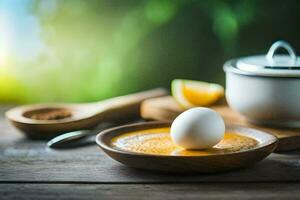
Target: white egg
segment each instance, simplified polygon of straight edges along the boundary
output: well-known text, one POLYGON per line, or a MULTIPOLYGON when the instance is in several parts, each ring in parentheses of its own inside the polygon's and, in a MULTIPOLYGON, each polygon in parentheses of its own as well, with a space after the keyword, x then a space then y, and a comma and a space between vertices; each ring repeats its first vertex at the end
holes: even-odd
POLYGON ((174 121, 171 126, 171 132, 170 130, 171 137, 174 143, 186 149, 205 149, 213 146, 222 140, 224 136, 225 129, 225 125, 223 119, 218 113, 211 109, 202 107, 193 108, 186 111, 179 115, 174 121))

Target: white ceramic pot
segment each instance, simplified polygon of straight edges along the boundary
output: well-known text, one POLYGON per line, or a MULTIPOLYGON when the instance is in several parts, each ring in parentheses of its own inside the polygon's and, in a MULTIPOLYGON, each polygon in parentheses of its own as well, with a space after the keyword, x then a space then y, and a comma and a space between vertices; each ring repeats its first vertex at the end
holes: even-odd
POLYGON ((283 41, 278 41, 272 45, 267 55, 263 55, 253 56, 235 59, 229 61, 224 64, 224 70, 226 73, 226 98, 230 107, 246 117, 252 123, 283 127, 300 127, 300 59, 296 55, 294 51, 290 45, 283 41), (284 48, 290 55, 275 55, 275 53, 278 48, 284 48))

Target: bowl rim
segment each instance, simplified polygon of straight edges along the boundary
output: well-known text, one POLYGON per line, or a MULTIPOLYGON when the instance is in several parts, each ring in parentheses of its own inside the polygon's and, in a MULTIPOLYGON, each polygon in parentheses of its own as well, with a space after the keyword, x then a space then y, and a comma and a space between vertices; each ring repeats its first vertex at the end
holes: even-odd
MULTIPOLYGON (((269 139, 253 148, 239 151, 221 154, 201 155, 202 156, 192 155, 187 156, 177 155, 170 155, 152 154, 148 154, 128 151, 120 149, 115 148, 105 142, 105 138, 107 134, 115 133, 115 131, 120 131, 122 132, 116 134, 118 135, 126 133, 126 131, 123 132, 122 131, 127 129, 134 128, 142 128, 139 130, 143 130, 142 126, 149 125, 158 128, 170 127, 171 123, 170 121, 155 121, 151 122, 141 122, 124 125, 111 128, 102 131, 98 133, 95 140, 98 146, 105 151, 113 152, 115 153, 132 156, 151 157, 177 158, 197 158, 218 157, 222 157, 226 156, 239 155, 245 153, 252 153, 258 150, 264 149, 274 145, 273 153, 276 148, 279 141, 277 137, 265 131, 238 125, 230 124, 226 126, 226 129, 241 129, 245 131, 249 131, 254 132, 261 134, 268 135, 269 139)), ((152 129, 150 126, 144 129, 152 129)))

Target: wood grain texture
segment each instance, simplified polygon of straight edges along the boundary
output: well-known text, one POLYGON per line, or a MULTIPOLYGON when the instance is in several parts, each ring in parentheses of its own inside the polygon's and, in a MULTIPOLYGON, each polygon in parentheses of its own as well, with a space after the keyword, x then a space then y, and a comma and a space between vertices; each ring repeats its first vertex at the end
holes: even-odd
MULTIPOLYGON (((224 101, 210 107, 220 113, 227 124, 235 124, 263 130, 272 134, 279 138, 279 144, 276 150, 277 152, 291 150, 300 149, 300 129, 293 129, 273 128, 260 126, 251 124, 243 117, 229 108, 224 101)), ((141 116, 146 119, 150 119, 167 121, 174 120, 180 113, 184 111, 175 101, 172 97, 168 96, 166 97, 162 97, 150 99, 143 102, 141 106, 141 116)))
POLYGON ((72 149, 56 150, 47 148, 45 142, 41 141, 32 141, 25 138, 22 134, 17 131, 0 115, 0 182, 36 181, 53 182, 65 181, 74 182, 88 182, 109 183, 114 182, 123 183, 130 182, 128 183, 147 182, 151 183, 176 182, 220 182, 275 181, 300 181, 300 152, 296 151, 284 154, 273 154, 265 160, 250 168, 234 172, 213 175, 181 176, 177 176, 170 174, 161 174, 138 170, 131 169, 112 160, 105 155, 96 145, 72 149))
POLYGON ((239 184, 173 184, 169 185, 163 184, 142 184, 138 185, 118 184, 111 185, 103 184, 23 184, 0 184, 0 195, 1 199, 8 199, 25 200, 29 199, 50 200, 62 199, 75 200, 88 199, 92 200, 107 199, 111 200, 120 199, 142 200, 147 199, 158 200, 162 199, 167 200, 174 200, 172 199, 185 200, 195 199, 226 200, 239 199, 243 200, 262 199, 270 200, 279 199, 300 199, 300 184, 296 183, 261 183, 243 184, 237 183, 239 184))
POLYGON ((42 182, 78 182, 101 183, 161 183, 180 182, 184 183, 195 182, 238 182, 281 181, 300 181, 300 152, 296 151, 285 154, 273 154, 266 159, 250 168, 228 173, 205 175, 198 174, 189 176, 185 175, 183 176, 168 174, 162 174, 146 171, 132 169, 112 160, 107 156, 95 145, 72 149, 56 150, 47 148, 45 142, 28 140, 21 134, 12 127, 2 118, 0 122, 0 182, 33 182, 37 181, 42 182))
MULTIPOLYGON (((47 149, 45 142, 28 140, 5 121, 4 116, 0 115, 0 199, 13 199, 20 200, 35 199, 48 200, 61 199, 133 199, 185 199, 214 199, 218 200, 227 199, 299 199, 300 177, 300 150, 283 154, 273 154, 262 162, 248 169, 222 174, 185 176, 155 173, 128 168, 110 159, 94 145, 81 148, 61 150, 47 149)), ((0 106, 0 114, 9 108, 9 106, 0 106)))

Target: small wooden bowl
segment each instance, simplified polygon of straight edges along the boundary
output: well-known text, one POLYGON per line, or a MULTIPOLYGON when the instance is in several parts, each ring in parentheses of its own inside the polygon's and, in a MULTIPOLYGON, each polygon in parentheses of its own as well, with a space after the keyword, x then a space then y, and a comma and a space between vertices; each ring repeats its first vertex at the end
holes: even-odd
POLYGON ((111 146, 111 140, 115 137, 129 132, 155 128, 159 128, 170 127, 171 123, 169 122, 144 122, 140 123, 122 126, 106 130, 99 133, 96 138, 97 143, 104 151, 108 155, 115 160, 128 166, 135 168, 150 170, 179 173, 193 173, 191 172, 210 173, 222 172, 247 167, 265 158, 274 151, 277 145, 277 139, 275 136, 259 130, 237 126, 228 126, 226 131, 233 131, 243 135, 251 137, 255 139, 259 142, 258 146, 252 149, 231 153, 219 154, 203 156, 186 156, 174 155, 170 156, 166 155, 157 155, 137 153, 121 150, 111 146))

